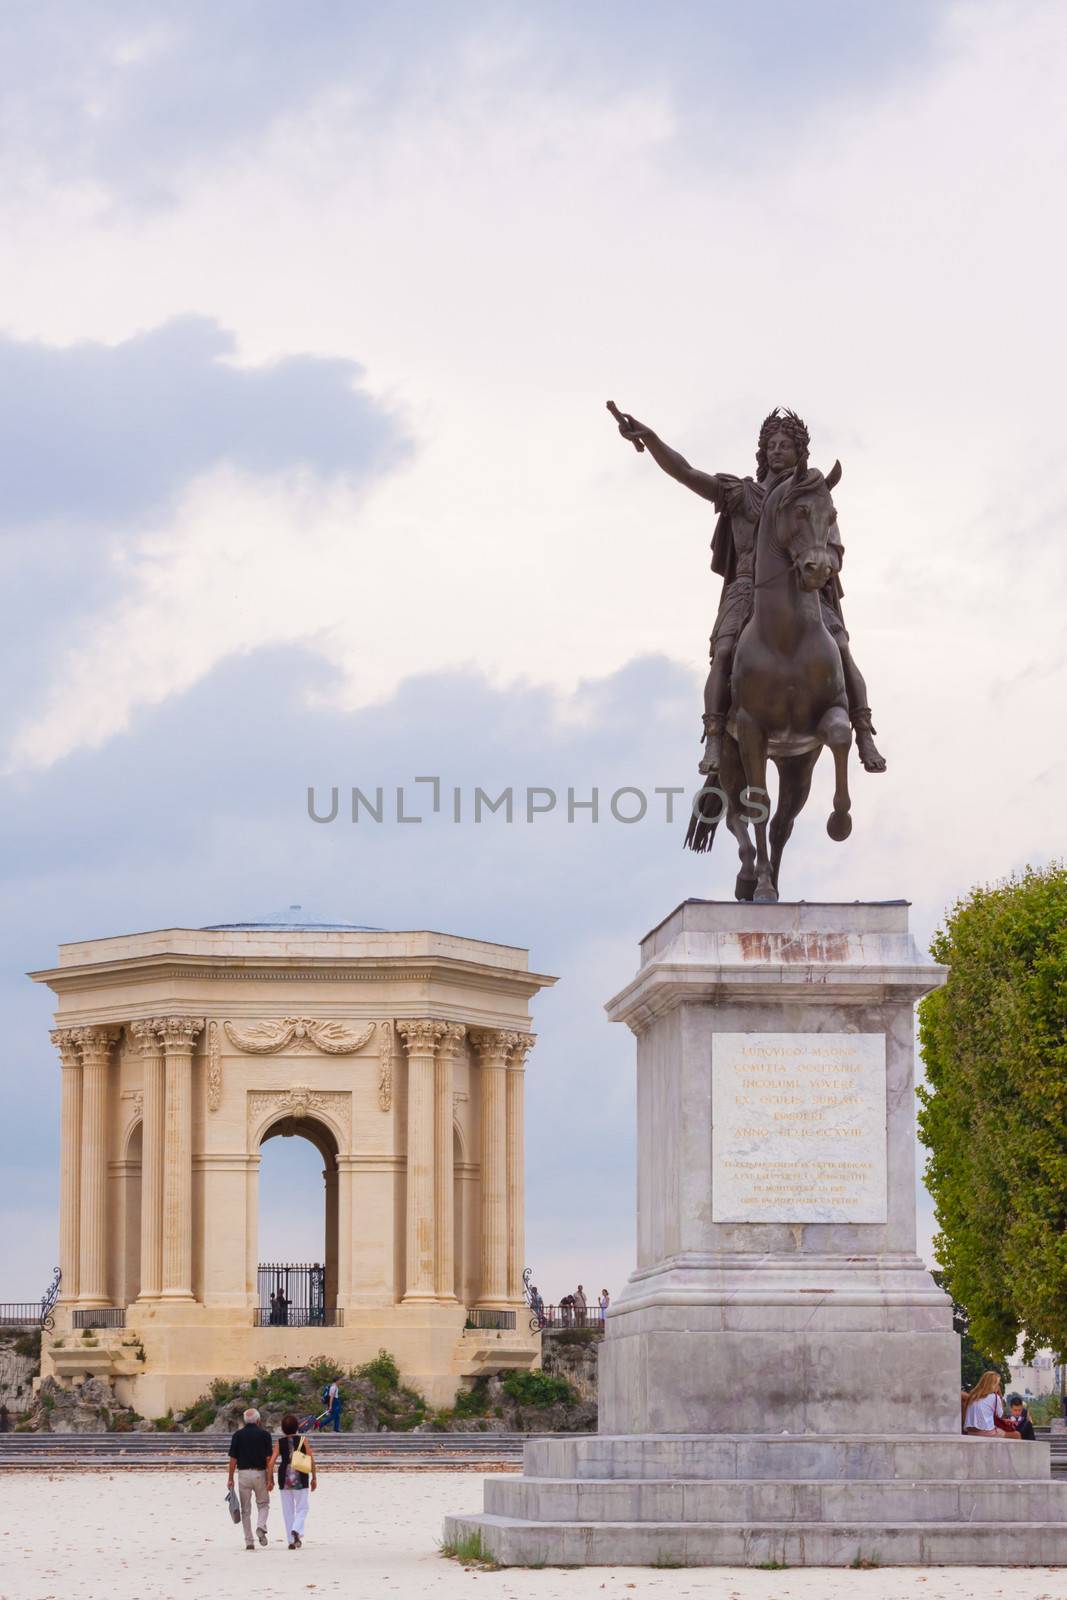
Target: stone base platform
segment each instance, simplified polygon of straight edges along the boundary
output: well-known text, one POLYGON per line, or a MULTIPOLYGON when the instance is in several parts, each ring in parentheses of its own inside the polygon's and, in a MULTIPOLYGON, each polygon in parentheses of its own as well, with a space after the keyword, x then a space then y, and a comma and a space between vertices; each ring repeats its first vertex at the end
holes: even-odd
POLYGON ((1048 1444, 916 1435, 787 1436, 780 1435, 584 1437, 528 1442, 523 1477, 486 1480, 484 1514, 446 1519, 446 1540, 478 1532, 489 1555, 504 1565, 843 1565, 865 1561, 880 1565, 1067 1565, 1067 1485, 1050 1481, 1048 1444))

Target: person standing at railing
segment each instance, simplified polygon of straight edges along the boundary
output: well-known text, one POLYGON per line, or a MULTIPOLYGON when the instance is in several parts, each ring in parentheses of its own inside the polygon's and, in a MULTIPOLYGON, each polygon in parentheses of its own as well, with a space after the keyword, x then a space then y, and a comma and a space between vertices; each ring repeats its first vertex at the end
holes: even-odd
POLYGON ((587 1310, 587 1300, 583 1286, 579 1284, 574 1295, 575 1318, 577 1327, 582 1327, 586 1326, 587 1310))
POLYGON ((531 1286, 530 1293, 530 1307, 539 1324, 543 1326, 545 1321, 544 1312, 544 1300, 536 1286, 531 1286))
POLYGON ((606 1313, 609 1307, 610 1301, 609 1291, 604 1287, 600 1293, 598 1304, 601 1324, 606 1321, 606 1313))

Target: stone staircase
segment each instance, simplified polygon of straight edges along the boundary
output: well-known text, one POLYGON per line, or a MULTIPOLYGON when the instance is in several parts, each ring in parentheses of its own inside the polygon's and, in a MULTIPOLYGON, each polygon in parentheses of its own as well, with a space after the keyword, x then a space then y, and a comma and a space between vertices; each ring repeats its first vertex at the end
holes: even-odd
MULTIPOLYGON (((0 1433, 0 1469, 67 1471, 130 1469, 224 1470, 231 1434, 207 1431, 199 1433, 0 1433)), ((422 1469, 496 1471, 520 1466, 526 1435, 502 1433, 439 1434, 322 1432, 310 1435, 312 1446, 325 1469, 422 1469)))
POLYGON ((488 1554, 504 1565, 839 1565, 976 1565, 1067 1564, 1067 1484, 1051 1481, 1048 1443, 1005 1443, 960 1437, 791 1435, 606 1437, 601 1435, 531 1440, 526 1447, 524 1475, 487 1481, 483 1514, 446 1519, 445 1539, 478 1533, 488 1554))

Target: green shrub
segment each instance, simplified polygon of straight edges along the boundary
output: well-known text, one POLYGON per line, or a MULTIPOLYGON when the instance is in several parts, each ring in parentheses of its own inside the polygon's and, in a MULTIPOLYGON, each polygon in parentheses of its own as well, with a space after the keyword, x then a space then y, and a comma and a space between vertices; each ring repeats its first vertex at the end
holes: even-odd
POLYGON ((342 1369, 335 1360, 321 1354, 308 1361, 306 1370, 313 1385, 320 1391, 326 1385, 341 1378, 344 1374, 342 1369))
POLYGON ((400 1374, 395 1360, 390 1353, 383 1348, 374 1359, 355 1369, 352 1375, 354 1379, 369 1381, 380 1394, 400 1388, 400 1374))
POLYGON ((42 1337, 40 1329, 33 1332, 20 1334, 14 1340, 13 1348, 17 1355, 24 1358, 30 1358, 39 1361, 41 1350, 42 1337))
POLYGON ((492 1557, 484 1547, 480 1531, 476 1530, 453 1541, 445 1541, 439 1546, 442 1556, 453 1559, 465 1564, 476 1564, 482 1566, 496 1567, 492 1557))
POLYGON ((456 1396, 452 1412, 456 1418, 472 1418, 486 1415, 488 1408, 488 1380, 485 1376, 476 1378, 470 1389, 460 1389, 456 1396))
POLYGON ((1059 1395, 1053 1392, 1036 1398, 1027 1405, 1031 1421, 1036 1425, 1044 1425, 1061 1415, 1061 1401, 1059 1395))
POLYGON ((540 1370, 528 1370, 516 1369, 507 1373, 502 1382, 503 1391, 517 1404, 538 1407, 545 1407, 557 1404, 573 1404, 576 1397, 572 1388, 565 1380, 551 1376, 540 1370))
POLYGON ((285 1372, 280 1371, 270 1374, 266 1382, 263 1398, 269 1404, 288 1406, 296 1405, 300 1401, 302 1393, 300 1385, 285 1372))

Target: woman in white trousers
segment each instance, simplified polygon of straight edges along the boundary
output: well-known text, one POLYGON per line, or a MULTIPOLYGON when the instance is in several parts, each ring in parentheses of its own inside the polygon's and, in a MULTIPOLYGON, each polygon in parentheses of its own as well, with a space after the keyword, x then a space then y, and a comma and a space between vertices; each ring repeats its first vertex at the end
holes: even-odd
POLYGON ((318 1487, 314 1456, 304 1437, 298 1435, 299 1421, 295 1415, 287 1414, 281 1421, 282 1434, 275 1445, 268 1471, 268 1483, 275 1475, 279 1488, 288 1547, 291 1551, 301 1547, 308 1508, 309 1492, 318 1487), (293 1454, 302 1448, 311 1459, 311 1473, 294 1471, 290 1464, 293 1454))

